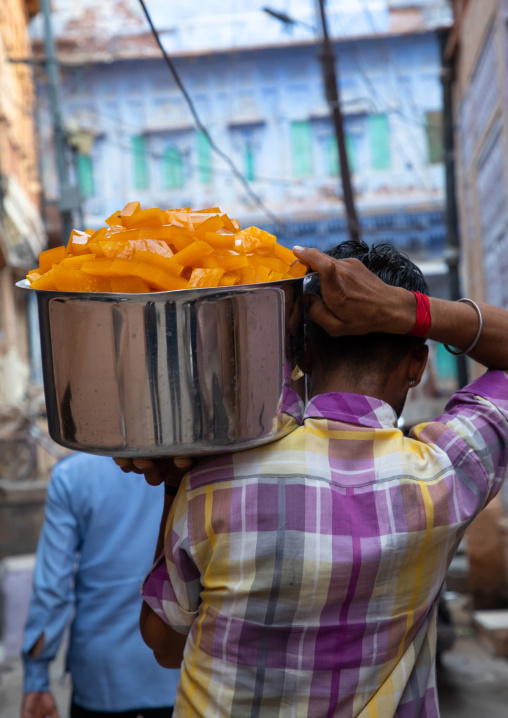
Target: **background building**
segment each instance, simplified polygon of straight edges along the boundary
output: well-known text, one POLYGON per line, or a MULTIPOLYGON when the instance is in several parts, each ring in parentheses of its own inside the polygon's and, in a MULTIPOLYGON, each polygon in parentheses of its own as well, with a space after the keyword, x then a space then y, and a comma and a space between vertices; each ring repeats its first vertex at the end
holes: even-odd
MULTIPOLYGON (((454 24, 447 49, 454 66, 454 92, 456 139, 456 169, 461 228, 462 266, 464 293, 478 301, 484 301, 508 309, 508 216, 507 201, 508 153, 507 75, 508 61, 508 0, 453 0, 454 24)), ((508 590, 508 485, 505 484, 501 495, 480 514, 469 530, 467 543, 470 562, 470 582, 476 604, 481 607, 506 606, 508 590)), ((477 366, 473 369, 478 375, 484 369, 477 366)))
POLYGON ((26 391, 30 374, 30 346, 28 329, 30 317, 35 318, 33 305, 24 293, 15 289, 15 282, 24 277, 26 271, 37 264, 38 253, 45 248, 45 236, 39 212, 39 199, 40 191, 34 130, 34 89, 30 62, 31 53, 27 27, 29 19, 38 12, 38 0, 0 0, 0 404, 18 404, 26 391))
POLYGON ((508 5, 507 0, 456 0, 454 4, 455 24, 448 50, 454 57, 456 70, 455 95, 457 135, 457 166, 463 257, 464 281, 470 296, 508 309, 508 220, 506 179, 508 175, 508 138, 507 93, 508 33, 507 29, 508 5))

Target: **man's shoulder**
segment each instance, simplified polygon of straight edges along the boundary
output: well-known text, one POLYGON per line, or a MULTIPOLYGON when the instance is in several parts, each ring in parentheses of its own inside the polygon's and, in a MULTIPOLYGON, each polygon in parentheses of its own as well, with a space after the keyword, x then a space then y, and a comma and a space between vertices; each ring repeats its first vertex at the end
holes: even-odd
POLYGON ((212 483, 245 479, 254 480, 270 473, 280 474, 286 474, 290 471, 302 468, 304 464, 301 439, 305 427, 299 427, 283 438, 249 449, 210 457, 200 460, 187 474, 187 487, 193 489, 212 483))

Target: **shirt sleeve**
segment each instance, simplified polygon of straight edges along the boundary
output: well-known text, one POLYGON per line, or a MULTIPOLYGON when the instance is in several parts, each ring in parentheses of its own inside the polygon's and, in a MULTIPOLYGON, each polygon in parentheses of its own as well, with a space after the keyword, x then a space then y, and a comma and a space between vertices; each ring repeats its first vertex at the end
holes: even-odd
POLYGON ((188 523, 188 504, 184 482, 175 499, 167 521, 164 548, 164 554, 157 559, 144 581, 141 592, 143 599, 157 615, 175 630, 183 634, 188 634, 199 609, 201 588, 200 573, 193 559, 189 540, 188 523))
POLYGON ((508 375, 501 371, 487 371, 484 375, 457 392, 446 406, 445 413, 433 422, 415 427, 410 435, 425 443, 430 444, 447 454, 452 466, 462 485, 463 496, 472 507, 476 504, 475 513, 482 509, 498 492, 507 474, 508 454, 508 375))
POLYGON ((45 519, 38 545, 33 580, 33 590, 27 620, 25 626, 22 653, 24 668, 24 693, 49 690, 49 665, 57 653, 74 604, 73 580, 79 544, 79 537, 77 520, 72 508, 69 495, 61 475, 56 468, 49 484, 45 509, 45 519), (44 642, 42 650, 36 659, 31 658, 29 652, 43 632, 44 642))

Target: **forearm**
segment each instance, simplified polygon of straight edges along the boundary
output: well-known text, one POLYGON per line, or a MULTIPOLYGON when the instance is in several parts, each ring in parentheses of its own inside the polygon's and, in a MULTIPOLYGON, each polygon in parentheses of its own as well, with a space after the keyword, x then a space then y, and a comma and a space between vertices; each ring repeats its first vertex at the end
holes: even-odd
MULTIPOLYGON (((431 324, 426 338, 463 350, 472 344, 478 332, 479 320, 476 310, 470 304, 463 302, 454 302, 431 297, 430 302, 431 324)), ((508 370, 508 312, 500 308, 478 302, 483 318, 483 328, 478 343, 468 356, 490 369, 508 370)), ((388 307, 384 331, 403 334, 410 332, 415 323, 416 301, 412 293, 400 288, 394 288, 392 305, 388 307)))
MULTIPOLYGON (((184 647, 186 642, 186 636, 176 632, 155 613, 146 602, 142 602, 140 617, 140 629, 142 637, 147 646, 152 649, 155 658, 160 665, 166 668, 179 668, 182 660, 184 647)), ((165 494, 164 503, 154 560, 158 559, 163 551, 167 521, 174 498, 165 494)))
MULTIPOLYGON (((305 296, 308 317, 332 336, 364 335, 375 332, 399 334, 409 334, 415 325, 417 301, 413 293, 403 288, 386 284, 357 259, 351 258, 336 260, 314 249, 295 247, 294 251, 298 258, 319 274, 321 297, 311 293, 305 296)), ((472 344, 479 330, 479 319, 475 309, 468 303, 430 298, 431 325, 425 337, 465 351, 472 344)), ((508 311, 486 304, 479 304, 483 317, 483 327, 479 341, 467 355, 490 369, 508 370, 508 311)))
POLYGON ((174 497, 165 494, 162 514, 158 537, 155 551, 154 560, 158 558, 162 552, 164 548, 165 531, 170 510, 174 500, 174 497))
POLYGON ((142 637, 147 646, 153 651, 155 658, 160 665, 166 668, 179 668, 182 660, 187 637, 186 635, 176 632, 167 624, 149 607, 147 603, 143 602, 140 617, 140 628, 142 637))

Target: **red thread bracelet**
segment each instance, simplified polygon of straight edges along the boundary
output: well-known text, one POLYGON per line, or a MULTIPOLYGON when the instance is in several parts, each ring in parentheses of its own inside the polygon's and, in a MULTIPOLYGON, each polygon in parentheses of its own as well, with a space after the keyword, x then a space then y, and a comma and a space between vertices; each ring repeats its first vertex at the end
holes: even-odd
POLYGON ((415 324, 409 336, 418 337, 422 337, 426 336, 430 328, 431 323, 430 304, 428 296, 422 293, 410 290, 414 295, 416 299, 416 317, 415 324))

